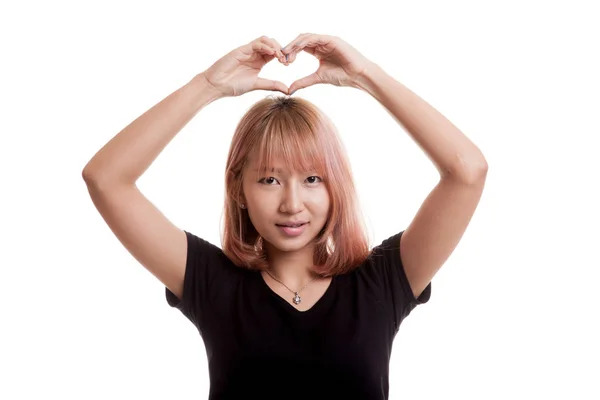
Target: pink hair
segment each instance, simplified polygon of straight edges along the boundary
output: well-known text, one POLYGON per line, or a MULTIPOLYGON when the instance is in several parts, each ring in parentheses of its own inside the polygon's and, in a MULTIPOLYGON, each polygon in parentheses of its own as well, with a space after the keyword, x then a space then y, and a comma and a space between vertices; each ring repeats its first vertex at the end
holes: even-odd
POLYGON ((330 208, 327 223, 315 239, 315 247, 313 271, 322 276, 343 274, 359 266, 369 256, 369 240, 357 196, 350 166, 345 150, 334 125, 315 105, 302 98, 281 96, 269 96, 253 105, 241 119, 236 128, 231 144, 226 165, 225 178, 225 200, 223 216, 224 222, 221 239, 223 252, 238 266, 254 270, 265 270, 268 265, 262 246, 262 239, 251 222, 246 209, 241 208, 243 174, 250 154, 256 151, 258 156, 259 171, 272 166, 274 158, 281 157, 291 171, 317 171, 324 181, 330 197, 330 208))

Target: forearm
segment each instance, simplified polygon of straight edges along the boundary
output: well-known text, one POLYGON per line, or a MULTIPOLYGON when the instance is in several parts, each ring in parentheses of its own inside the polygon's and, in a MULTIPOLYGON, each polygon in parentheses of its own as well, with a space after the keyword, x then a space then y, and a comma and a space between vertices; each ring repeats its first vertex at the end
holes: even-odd
POLYGON ((487 169, 487 164, 485 158, 477 146, 472 143, 462 132, 440 113, 424 100, 386 73, 374 63, 372 68, 365 73, 355 86, 369 93, 390 112, 407 131, 435 165, 442 177, 449 175, 467 181, 477 180, 487 169))
POLYGON ((127 126, 98 151, 85 167, 83 171, 83 176, 86 181, 97 183, 129 183, 134 184, 182 128, 203 108, 219 97, 207 86, 202 74, 198 74, 190 81, 144 113, 127 126))

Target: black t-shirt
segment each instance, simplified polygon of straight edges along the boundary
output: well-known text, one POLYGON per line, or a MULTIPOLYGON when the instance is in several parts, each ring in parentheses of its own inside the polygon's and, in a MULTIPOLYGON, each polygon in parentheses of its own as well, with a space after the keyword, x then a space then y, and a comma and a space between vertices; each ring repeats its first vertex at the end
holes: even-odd
POLYGON ((393 340, 403 319, 419 304, 427 303, 431 294, 431 282, 417 299, 413 295, 400 260, 399 247, 401 232, 385 240, 373 249, 368 259, 356 269, 346 274, 334 276, 323 296, 308 311, 299 311, 273 291, 267 284, 260 273, 236 267, 218 247, 186 231, 188 243, 187 259, 183 292, 181 301, 166 287, 166 298, 170 306, 178 308, 198 329, 207 351, 210 386, 209 399, 236 399, 249 398, 272 399, 387 399, 389 390, 388 372, 393 340))

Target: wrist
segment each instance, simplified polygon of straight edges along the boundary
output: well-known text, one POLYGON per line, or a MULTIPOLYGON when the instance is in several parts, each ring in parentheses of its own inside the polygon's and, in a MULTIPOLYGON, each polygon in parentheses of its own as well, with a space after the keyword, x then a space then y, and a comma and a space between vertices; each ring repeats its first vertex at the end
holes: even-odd
POLYGON ((374 94, 375 87, 381 79, 385 74, 382 68, 374 62, 370 62, 366 68, 357 76, 353 83, 353 87, 363 90, 370 94, 374 94))
POLYGON ((202 105, 206 105, 225 96, 215 88, 215 87, 208 82, 204 74, 205 73, 200 73, 195 76, 192 79, 187 85, 190 89, 193 94, 195 101, 201 103, 202 105))

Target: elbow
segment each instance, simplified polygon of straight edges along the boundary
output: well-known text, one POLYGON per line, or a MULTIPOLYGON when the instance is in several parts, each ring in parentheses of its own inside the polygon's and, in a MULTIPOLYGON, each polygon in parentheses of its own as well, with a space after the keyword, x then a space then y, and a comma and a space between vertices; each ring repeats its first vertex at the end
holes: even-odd
POLYGON ((91 183, 97 180, 97 174, 91 172, 86 166, 82 171, 82 179, 87 183, 91 183))
POLYGON ((482 157, 481 159, 471 160, 468 162, 464 162, 464 161, 450 169, 445 171, 445 177, 449 177, 456 180, 457 179, 467 184, 475 184, 484 182, 486 180, 488 169, 489 169, 487 161, 482 157))

